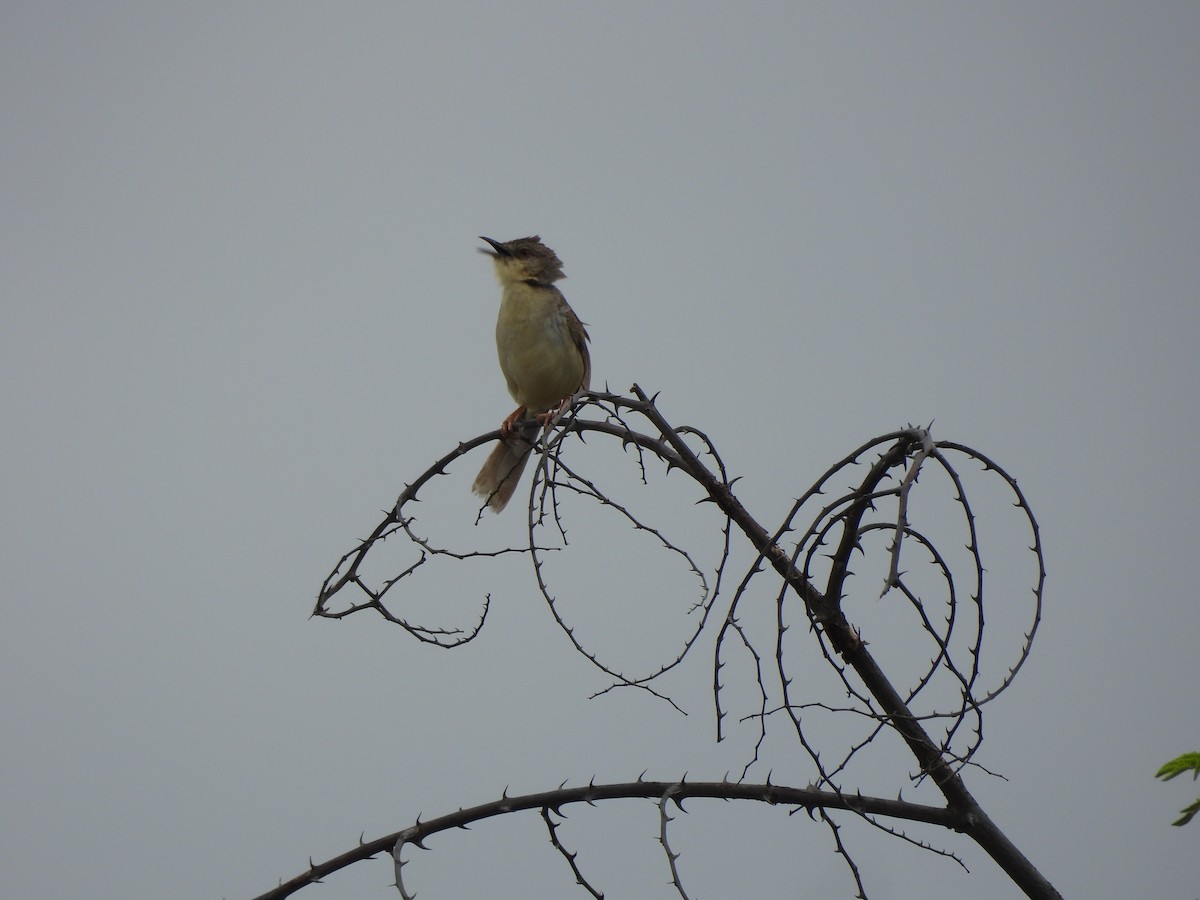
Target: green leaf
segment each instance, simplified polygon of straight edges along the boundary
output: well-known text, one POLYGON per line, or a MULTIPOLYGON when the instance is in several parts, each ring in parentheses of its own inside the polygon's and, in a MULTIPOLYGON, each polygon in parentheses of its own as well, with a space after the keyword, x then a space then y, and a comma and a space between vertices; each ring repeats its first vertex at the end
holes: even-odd
POLYGON ((1181 811, 1183 814, 1181 818, 1171 824, 1174 826, 1182 826, 1188 823, 1200 810, 1200 799, 1199 799, 1181 811))
POLYGON ((1184 754, 1164 764, 1154 777, 1167 781, 1187 771, 1192 771, 1194 780, 1200 776, 1200 752, 1195 752, 1184 754))
MULTIPOLYGON (((1154 776, 1164 781, 1168 781, 1180 774, 1188 771, 1192 772, 1194 781, 1200 774, 1200 753, 1193 752, 1184 754, 1163 765, 1154 776)), ((1181 810, 1182 816, 1176 821, 1171 824, 1174 826, 1182 826, 1188 824, 1200 811, 1200 798, 1190 805, 1181 810)))

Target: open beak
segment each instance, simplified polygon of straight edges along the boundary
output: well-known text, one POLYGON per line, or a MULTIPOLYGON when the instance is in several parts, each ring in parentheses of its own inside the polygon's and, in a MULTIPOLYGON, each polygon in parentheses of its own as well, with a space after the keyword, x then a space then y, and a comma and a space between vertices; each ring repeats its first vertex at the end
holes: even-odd
POLYGON ((488 237, 480 236, 480 239, 488 243, 493 248, 492 252, 483 248, 479 248, 479 252, 496 257, 507 257, 511 255, 507 249, 500 243, 488 237))

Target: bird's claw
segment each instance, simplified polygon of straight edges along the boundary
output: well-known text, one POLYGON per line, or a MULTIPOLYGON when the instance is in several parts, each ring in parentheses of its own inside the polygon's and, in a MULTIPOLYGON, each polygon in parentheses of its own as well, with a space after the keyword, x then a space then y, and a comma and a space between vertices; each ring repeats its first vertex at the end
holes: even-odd
POLYGON ((500 427, 501 438, 506 441, 512 440, 516 432, 516 424, 523 419, 527 407, 520 406, 504 419, 500 427))

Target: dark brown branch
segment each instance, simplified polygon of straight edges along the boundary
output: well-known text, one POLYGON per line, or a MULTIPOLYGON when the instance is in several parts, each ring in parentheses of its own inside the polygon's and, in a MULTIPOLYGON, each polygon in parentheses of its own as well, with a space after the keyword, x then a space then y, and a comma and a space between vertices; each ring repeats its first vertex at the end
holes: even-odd
POLYGON ((1030 897, 1057 898, 1058 894, 985 814, 961 780, 960 771, 978 747, 982 732, 980 707, 1005 689, 1024 662, 1039 622, 1045 572, 1037 524, 1014 480, 986 457, 962 445, 932 441, 927 430, 911 427, 871 440, 829 469, 797 502, 773 535, 761 526, 740 503, 714 446, 700 431, 671 426, 636 384, 633 399, 605 393, 589 393, 563 416, 556 431, 533 449, 542 456, 532 481, 528 547, 454 553, 415 535, 403 510, 426 482, 462 454, 495 438, 495 432, 472 439, 438 461, 400 495, 393 510, 370 537, 341 559, 322 589, 314 614, 337 618, 370 607, 423 640, 449 647, 472 639, 483 627, 487 606, 472 629, 433 629, 415 624, 385 607, 384 595, 433 556, 446 555, 459 559, 515 553, 531 553, 539 585, 561 627, 585 656, 624 685, 652 690, 648 683, 677 665, 695 644, 717 597, 734 525, 748 538, 757 556, 730 601, 714 647, 713 688, 719 735, 724 712, 720 698, 725 639, 735 634, 753 660, 759 691, 759 741, 742 777, 756 761, 765 733, 768 699, 761 654, 739 622, 738 609, 752 579, 767 563, 784 585, 776 599, 776 663, 784 698, 779 708, 791 716, 799 739, 821 774, 817 784, 841 802, 819 804, 862 893, 858 872, 826 810, 850 810, 885 828, 873 816, 892 814, 866 805, 835 783, 834 777, 886 727, 898 733, 918 762, 918 779, 930 778, 946 798, 950 826, 970 834, 1030 897), (649 455, 686 472, 724 516, 724 548, 713 591, 701 599, 704 620, 675 659, 647 676, 629 680, 576 642, 570 624, 560 617, 541 575, 541 549, 534 540, 538 528, 555 527, 565 543, 566 531, 556 497, 560 487, 617 508, 639 529, 655 534, 666 549, 680 553, 703 582, 703 573, 687 552, 635 519, 560 459, 564 437, 592 432, 609 435, 636 449, 644 480, 649 455), (1031 551, 1037 560, 1033 621, 1016 661, 998 687, 981 695, 977 689, 983 633, 983 568, 972 509, 947 453, 962 454, 1002 477, 1033 532, 1031 551), (887 678, 842 606, 854 551, 864 551, 863 537, 872 533, 891 534, 890 563, 884 586, 902 591, 936 650, 924 674, 902 692, 887 678), (874 721, 873 729, 830 769, 802 731, 798 710, 813 707, 834 710, 833 705, 792 703, 782 641, 790 625, 784 609, 791 596, 798 597, 821 650, 856 706, 849 709, 874 721), (920 471, 935 460, 952 482, 969 537, 966 545, 974 577, 975 628, 964 660, 956 659, 952 641, 960 603, 949 563, 925 535, 909 523, 910 498, 920 471), (906 540, 926 549, 946 592, 945 627, 938 627, 920 596, 909 588, 899 559, 906 540), (370 548, 400 531, 420 549, 420 558, 408 568, 372 588, 358 570, 370 548), (861 480, 823 507, 789 555, 780 544, 804 506, 870 451, 878 454, 861 480), (961 689, 961 706, 949 712, 914 712, 910 706, 939 670, 948 672, 961 689), (339 610, 328 607, 333 596, 347 587, 363 592, 368 600, 339 610), (898 504, 890 523, 866 519, 883 502, 898 504), (952 748, 957 731, 972 714, 975 736, 952 748), (577 418, 588 404, 607 411, 604 422, 577 418), (710 470, 686 438, 697 438, 718 469, 710 470), (949 721, 940 740, 934 741, 925 725, 942 719, 949 721), (641 433, 627 421, 638 416, 649 422, 658 436, 641 433), (825 552, 830 560, 823 578, 814 573, 814 565, 825 552), (884 483, 899 474, 895 487, 884 483))
POLYGON ((800 598, 840 656, 852 667, 910 749, 923 772, 929 774, 948 801, 950 808, 966 816, 966 830, 1028 896, 1038 898, 1060 898, 1059 893, 989 818, 934 743, 866 648, 866 644, 842 612, 840 603, 850 555, 857 544, 858 526, 880 482, 890 469, 902 463, 911 447, 920 443, 916 435, 897 441, 870 469, 859 488, 859 497, 846 517, 842 541, 834 555, 833 566, 826 593, 816 589, 727 488, 687 448, 636 384, 633 392, 648 405, 647 415, 678 454, 682 465, 744 533, 752 544, 800 598))
POLYGON ((305 872, 258 896, 255 900, 282 900, 303 888, 355 863, 410 845, 420 847, 431 835, 463 827, 490 818, 528 810, 548 809, 556 813, 564 806, 576 803, 594 804, 603 801, 644 798, 657 801, 668 794, 677 801, 692 798, 754 801, 809 810, 836 809, 916 821, 961 831, 969 825, 966 818, 955 811, 897 800, 767 784, 741 784, 730 782, 684 782, 641 781, 612 784, 592 784, 500 799, 429 820, 361 844, 354 849, 321 863, 315 863, 305 872))

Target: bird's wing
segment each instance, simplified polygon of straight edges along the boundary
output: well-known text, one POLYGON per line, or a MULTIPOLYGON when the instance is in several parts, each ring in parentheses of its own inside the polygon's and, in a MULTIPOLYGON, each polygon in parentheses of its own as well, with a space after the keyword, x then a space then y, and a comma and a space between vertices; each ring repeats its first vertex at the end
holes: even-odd
POLYGON ((580 387, 585 390, 590 389, 591 366, 590 354, 587 344, 590 339, 585 326, 563 297, 562 301, 564 314, 569 334, 584 363, 584 369, 582 381, 580 387))

